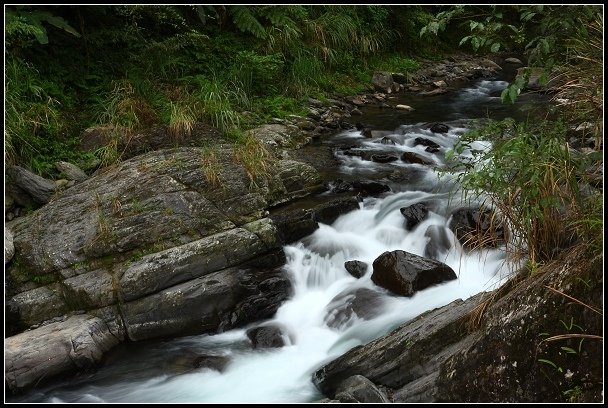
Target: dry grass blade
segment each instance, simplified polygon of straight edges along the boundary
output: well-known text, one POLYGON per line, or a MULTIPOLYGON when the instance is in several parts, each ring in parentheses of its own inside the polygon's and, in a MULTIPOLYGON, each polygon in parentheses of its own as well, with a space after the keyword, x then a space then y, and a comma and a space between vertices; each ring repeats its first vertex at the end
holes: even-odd
POLYGON ((594 307, 584 303, 581 301, 568 295, 557 289, 550 287, 546 285, 542 285, 546 288, 573 301, 583 306, 584 306, 598 314, 603 315, 602 311, 594 307))

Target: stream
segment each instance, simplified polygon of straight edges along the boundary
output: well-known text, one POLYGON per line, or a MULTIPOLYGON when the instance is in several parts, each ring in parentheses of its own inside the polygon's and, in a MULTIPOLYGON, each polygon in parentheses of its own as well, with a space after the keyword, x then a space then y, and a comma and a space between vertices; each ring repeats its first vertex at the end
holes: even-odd
MULTIPOLYGON (((524 121, 542 101, 541 95, 524 95, 513 105, 502 105, 499 94, 512 78, 479 79, 447 94, 428 97, 400 94, 388 101, 393 105, 404 103, 415 107, 412 112, 366 107, 361 117, 349 118, 385 131, 381 137, 366 138, 356 129, 341 131, 322 143, 332 148, 340 164, 334 176, 346 181, 362 180, 383 182, 392 190, 379 197, 365 197, 358 209, 341 216, 331 225, 322 224, 313 234, 284 248, 287 260, 284 269, 292 281, 293 293, 271 320, 215 335, 198 335, 159 341, 149 341, 121 345, 109 352, 98 369, 14 398, 12 402, 204 403, 286 403, 311 402, 324 398, 311 382, 311 374, 324 364, 355 346, 369 342, 424 312, 498 287, 517 266, 507 260, 504 248, 464 251, 447 226, 450 212, 462 206, 455 174, 436 171, 445 166, 445 154, 469 128, 472 119, 498 119, 509 117, 524 121), (409 297, 396 296, 371 282, 372 262, 384 252, 399 249, 444 262, 456 272, 458 279, 426 288, 409 297), (280 348, 253 349, 245 331, 261 324, 271 324, 282 329, 285 346, 280 348), (435 163, 435 167, 397 161, 380 163, 345 154, 345 147, 401 157, 404 152, 412 152, 435 163), (426 219, 410 230, 406 228, 400 209, 421 202, 429 203, 432 209, 426 219), (358 280, 346 271, 344 262, 356 259, 367 264, 366 274, 358 280), (206 367, 194 368, 192 362, 201 356, 211 356, 222 362, 220 369, 206 367), (438 152, 428 152, 425 146, 416 142, 417 137, 439 144, 438 152), (428 125, 438 122, 449 125, 448 133, 432 133, 428 125), (388 137, 393 143, 381 143, 382 137, 388 137)), ((475 148, 487 149, 490 142, 477 141, 475 148)), ((459 160, 467 160, 471 153, 464 150, 459 160)))

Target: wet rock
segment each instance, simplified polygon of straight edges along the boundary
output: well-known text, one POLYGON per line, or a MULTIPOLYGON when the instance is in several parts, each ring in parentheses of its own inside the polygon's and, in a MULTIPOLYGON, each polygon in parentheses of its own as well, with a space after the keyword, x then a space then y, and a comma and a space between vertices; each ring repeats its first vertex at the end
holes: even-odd
POLYGON ((360 122, 356 122, 355 127, 357 130, 361 131, 367 128, 369 128, 369 126, 360 122))
POLYGON ((377 316, 382 312, 383 302, 382 294, 373 290, 365 288, 360 288, 353 291, 351 290, 344 291, 333 298, 326 308, 327 312, 324 321, 327 326, 332 328, 343 329, 352 325, 354 318, 368 320, 377 316))
POLYGON ((55 162, 55 166, 58 171, 64 175, 67 179, 72 180, 79 182, 86 180, 88 178, 87 174, 83 171, 77 166, 71 163, 63 161, 60 161, 56 163, 55 162))
POLYGON ((350 212, 359 208, 359 203, 354 197, 350 197, 344 198, 335 199, 326 203, 324 203, 314 207, 313 214, 313 221, 320 222, 326 224, 332 224, 339 216, 350 212))
POLYGON ((334 193, 343 193, 349 191, 353 188, 352 184, 343 180, 339 179, 337 179, 333 182, 328 183, 328 190, 334 193))
POLYGON ((226 367, 231 361, 228 356, 208 355, 202 355, 195 358, 193 364, 195 368, 205 368, 220 372, 224 372, 226 367))
POLYGON ((355 198, 338 198, 325 203, 319 204, 311 209, 297 209, 274 213, 270 217, 277 229, 277 234, 280 240, 284 244, 289 244, 313 233, 318 227, 318 223, 331 224, 340 216, 358 208, 359 204, 355 198))
POLYGON ((245 268, 235 267, 218 271, 180 284, 146 297, 122 304, 121 310, 128 337, 134 341, 180 335, 180 336, 207 333, 216 333, 244 325, 254 321, 272 317, 278 308, 291 295, 291 283, 281 268, 271 269, 245 268), (188 310, 196 310, 196 313, 183 313, 188 310))
POLYGON ((381 144, 394 145, 396 144, 394 140, 386 136, 384 137, 382 137, 382 139, 380 141, 381 144))
POLYGON ((401 157, 401 160, 407 163, 410 163, 426 165, 435 165, 435 162, 428 158, 424 157, 419 154, 412 152, 404 152, 401 157))
POLYGON ((424 150, 432 153, 439 151, 440 147, 440 145, 428 139, 420 137, 416 137, 414 141, 417 145, 419 145, 427 146, 428 147, 424 150))
POLYGON ((454 233, 464 248, 495 247, 504 242, 506 232, 501 219, 495 211, 485 208, 459 208, 450 213, 450 220, 448 226, 454 233))
POLYGON ((38 207, 50 201, 57 188, 54 182, 39 176, 19 166, 11 165, 6 170, 6 174, 8 178, 7 183, 7 188, 10 194, 14 199, 16 203, 24 207, 38 207))
POLYGON ((343 154, 347 156, 352 156, 359 157, 363 160, 367 160, 367 161, 371 160, 372 154, 371 152, 363 150, 354 149, 352 150, 345 150, 343 154))
POLYGON ((406 221, 406 229, 413 230, 418 224, 426 219, 429 211, 429 207, 427 203, 421 203, 417 203, 407 207, 400 208, 401 214, 405 217, 406 221))
POLYGON ((373 263, 373 273, 371 279, 377 285, 389 290, 394 293, 404 296, 412 296, 415 292, 423 289, 429 286, 452 280, 457 278, 456 274, 448 265, 401 250, 383 252, 373 263))
MULTIPOLYGON (((341 356, 319 368, 312 376, 313 382, 323 394, 330 397, 334 396, 343 381, 354 375, 363 375, 373 383, 397 390, 431 373, 437 373, 441 363, 458 350, 454 346, 466 336, 465 324, 468 319, 468 314, 478 305, 481 295, 469 299, 465 302, 457 300, 441 308, 427 312, 409 322, 403 324, 393 331, 366 344, 352 348, 341 356)), ((423 401, 433 401, 432 397, 423 401)), ((406 397, 398 402, 407 401, 406 397)))
POLYGON ((283 329, 275 325, 268 325, 266 326, 260 326, 247 330, 246 335, 251 341, 254 349, 265 348, 279 348, 285 345, 283 329))
POLYGON ((353 109, 352 109, 350 113, 352 114, 350 115, 359 115, 357 116, 363 115, 362 111, 360 109, 356 108, 355 108, 353 109))
POLYGON ((387 163, 392 162, 398 160, 398 158, 394 156, 386 154, 372 154, 371 157, 372 161, 379 163, 387 163))
POLYGON ((356 260, 352 260, 350 261, 346 261, 344 264, 345 269, 354 277, 358 279, 364 276, 367 270, 368 265, 364 262, 356 260))
POLYGON ((385 394, 377 386, 364 376, 360 375, 354 375, 343 381, 338 387, 335 394, 336 399, 343 403, 389 403, 391 402, 385 394))
POLYGON ((71 317, 64 322, 53 323, 5 339, 5 377, 7 388, 14 392, 20 391, 77 370, 93 366, 100 361, 104 353, 119 343, 119 340, 112 335, 105 324, 101 319, 87 315, 79 315, 71 317))
POLYGON ((358 182, 353 182, 353 188, 361 194, 365 196, 376 196, 386 192, 390 191, 390 187, 384 184, 376 182, 362 182, 356 181, 358 182))
POLYGON ((431 126, 429 130, 434 133, 446 133, 450 130, 449 126, 441 123, 436 123, 431 126))
POLYGON ((425 248, 424 256, 432 259, 436 259, 442 254, 449 250, 452 246, 452 243, 448 235, 448 231, 444 226, 434 225, 430 225, 425 232, 425 235, 429 240, 425 248))

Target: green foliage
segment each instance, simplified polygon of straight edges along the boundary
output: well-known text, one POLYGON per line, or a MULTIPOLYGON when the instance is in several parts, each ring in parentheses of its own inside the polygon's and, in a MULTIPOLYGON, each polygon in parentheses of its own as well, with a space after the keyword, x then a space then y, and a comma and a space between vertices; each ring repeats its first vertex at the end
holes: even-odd
POLYGON ((230 9, 235 24, 238 29, 246 33, 249 33, 260 39, 266 39, 268 35, 267 31, 257 18, 252 7, 244 6, 232 6, 230 9))
POLYGON ((279 83, 284 69, 284 62, 282 54, 276 54, 261 55, 252 51, 239 51, 236 55, 232 67, 231 76, 233 81, 241 85, 246 94, 257 94, 262 95, 277 92, 279 83))
POLYGON ((26 6, 15 6, 6 8, 5 19, 5 44, 9 47, 25 46, 33 36, 39 44, 48 44, 49 42, 47 31, 43 23, 49 24, 79 38, 80 34, 65 20, 61 17, 53 14, 48 11, 31 9, 26 6))
POLYGON ((306 112, 302 102, 289 96, 278 95, 276 96, 271 96, 259 99, 254 102, 254 106, 266 121, 272 118, 284 118, 291 114, 300 115, 304 115, 306 112))
POLYGON ((403 73, 412 72, 420 68, 420 63, 414 59, 398 54, 391 55, 373 58, 371 62, 371 66, 379 70, 384 70, 392 72, 399 72, 403 73))

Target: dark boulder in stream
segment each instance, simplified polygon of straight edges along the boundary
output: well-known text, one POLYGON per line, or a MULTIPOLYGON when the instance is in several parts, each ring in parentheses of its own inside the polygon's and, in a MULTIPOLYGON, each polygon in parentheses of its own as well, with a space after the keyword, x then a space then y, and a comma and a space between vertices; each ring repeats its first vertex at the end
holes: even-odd
POLYGON ((446 264, 401 250, 383 252, 373 263, 373 273, 371 278, 374 283, 389 290, 394 293, 405 296, 412 296, 415 292, 436 284, 455 279, 457 279, 455 272, 446 264))

